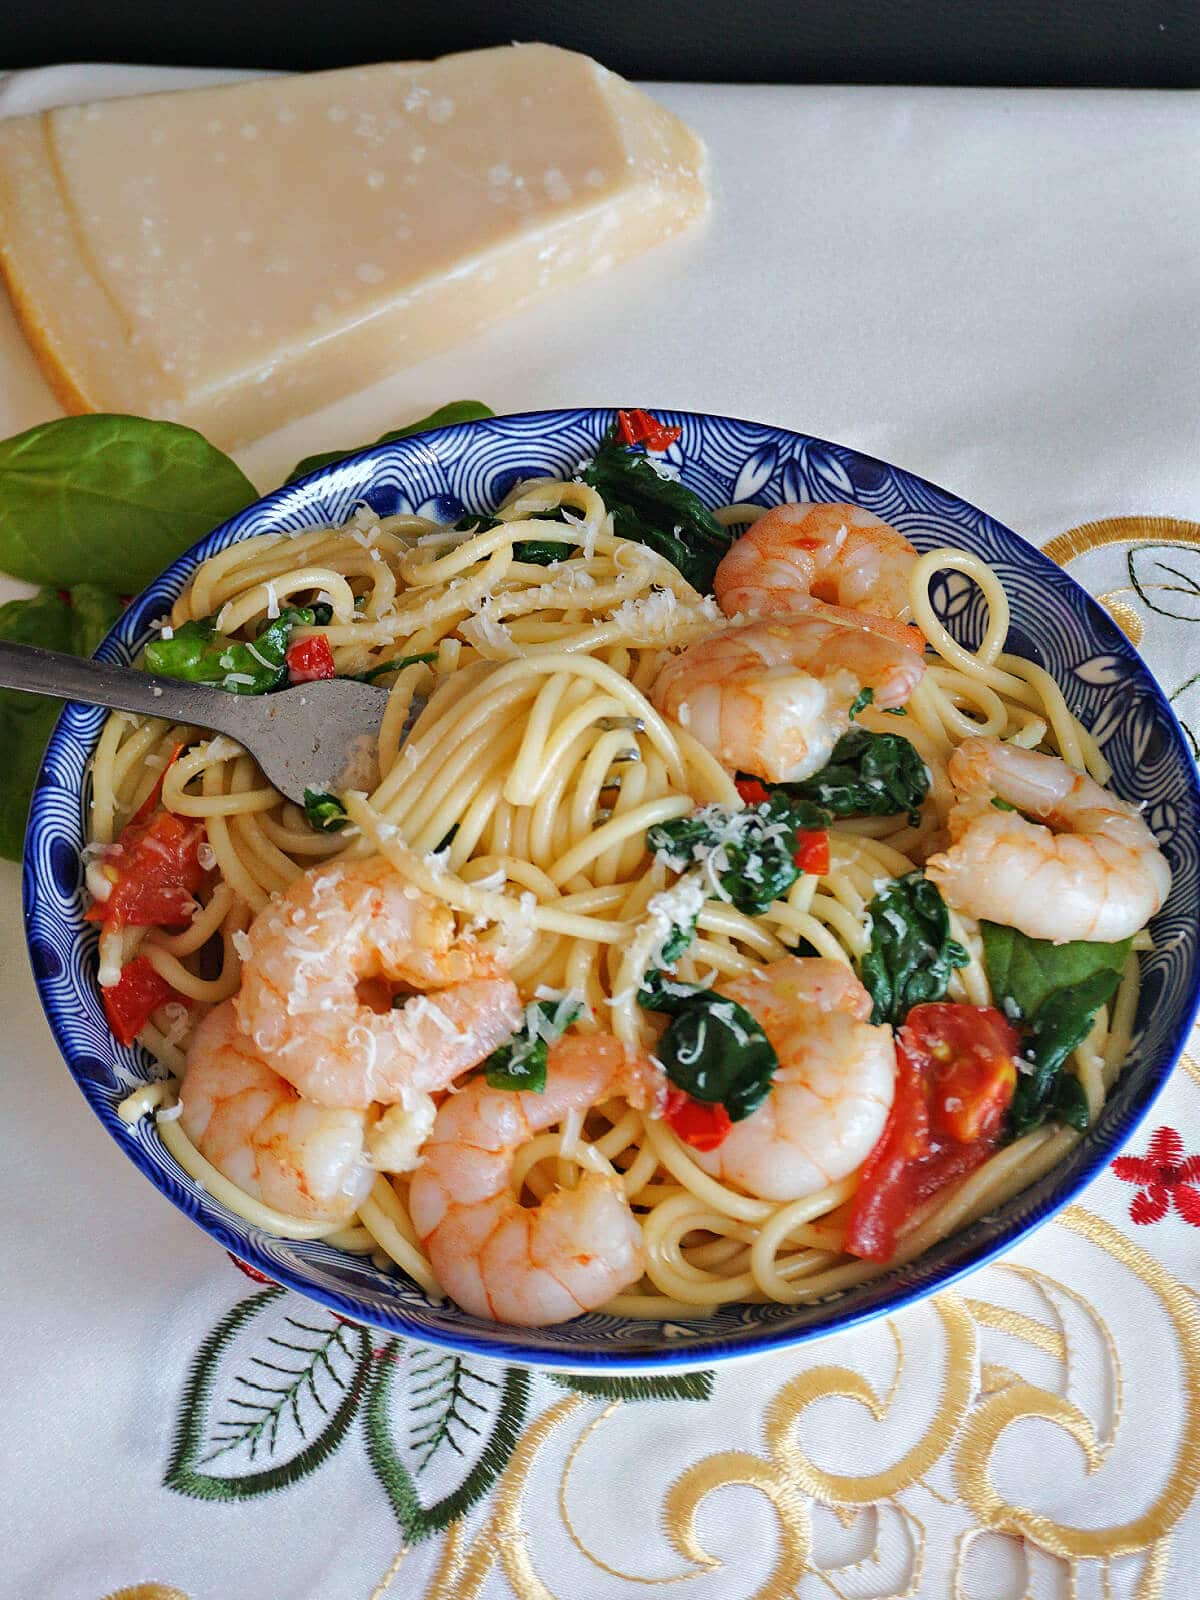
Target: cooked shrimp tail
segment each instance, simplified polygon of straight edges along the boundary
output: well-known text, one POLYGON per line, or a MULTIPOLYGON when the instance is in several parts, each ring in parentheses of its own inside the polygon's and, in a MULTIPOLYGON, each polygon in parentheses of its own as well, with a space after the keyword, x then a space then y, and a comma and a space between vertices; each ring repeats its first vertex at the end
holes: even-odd
POLYGON ((210 1011, 197 1028, 189 1049, 181 1094, 181 1126, 196 1148, 219 1171, 247 1195, 291 1216, 312 1221, 328 1220, 332 1228, 352 1218, 375 1177, 364 1155, 365 1112, 315 1105, 301 1099, 293 1087, 269 1067, 240 1029, 232 1002, 226 1001, 210 1011))
POLYGON ((904 535, 868 511, 848 503, 790 503, 771 508, 736 541, 719 564, 713 581, 717 600, 725 614, 761 616, 795 614, 813 606, 869 616, 874 624, 917 651, 925 645, 918 628, 896 625, 910 615, 909 581, 918 552, 904 535))
POLYGON ((575 1188, 556 1191, 534 1208, 523 1208, 509 1186, 515 1152, 536 1134, 614 1094, 635 1093, 634 1077, 651 1069, 631 1063, 622 1044, 609 1034, 569 1035, 550 1047, 545 1091, 541 1094, 493 1090, 479 1077, 443 1102, 409 1189, 409 1211, 440 1284, 462 1308, 475 1315, 517 1325, 538 1326, 560 1322, 601 1305, 642 1276, 644 1262, 640 1230, 617 1181, 599 1173, 584 1172, 575 1188))
POLYGON ((439 1090, 490 1054, 519 1026, 521 1007, 516 987, 474 941, 455 938, 453 912, 410 886, 380 856, 332 866, 318 866, 297 879, 255 919, 247 934, 240 993, 235 1002, 241 1025, 260 1053, 310 1101, 323 1105, 364 1108, 373 1102, 392 1103, 439 1090), (370 1004, 362 991, 378 978, 416 992, 391 1009, 370 1004))
POLYGON ((650 692, 656 708, 685 728, 730 770, 744 770, 777 782, 798 781, 822 769, 849 722, 850 708, 862 688, 870 688, 881 710, 904 704, 924 674, 924 661, 916 651, 876 633, 859 621, 852 627, 815 614, 727 629, 695 642, 665 661, 650 692))
POLYGON ((951 906, 968 915, 1012 926, 1034 939, 1114 942, 1135 933, 1163 906, 1170 888, 1171 869, 1139 811, 1055 756, 1025 750, 992 738, 970 737, 954 751, 947 768, 958 798, 948 817, 951 847, 927 861, 926 871, 951 906), (993 799, 1002 800, 1009 809, 996 809, 993 799))
POLYGON ((871 999, 849 966, 831 959, 787 957, 717 985, 719 992, 740 1003, 760 1022, 780 1062, 768 1096, 749 1117, 737 1122, 715 1151, 693 1153, 693 1159, 709 1173, 762 1198, 784 1201, 806 1197, 850 1175, 862 1165, 880 1138, 893 1100, 896 1063, 891 1027, 870 1025, 871 999))

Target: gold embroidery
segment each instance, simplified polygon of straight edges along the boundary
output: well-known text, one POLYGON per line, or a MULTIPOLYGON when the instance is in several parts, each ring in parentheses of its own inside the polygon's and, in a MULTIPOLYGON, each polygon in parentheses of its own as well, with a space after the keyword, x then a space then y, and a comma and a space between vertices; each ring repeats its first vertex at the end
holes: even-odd
POLYGON ((1044 554, 1063 567, 1084 552, 1111 544, 1129 542, 1171 541, 1200 545, 1200 524, 1187 520, 1165 517, 1130 516, 1104 519, 1082 524, 1050 539, 1041 547, 1044 554))
POLYGON ((827 1504, 865 1504, 890 1498, 918 1481, 945 1454, 966 1415, 975 1383, 977 1338, 974 1324, 961 1298, 952 1292, 943 1293, 931 1303, 942 1324, 946 1355, 945 1385, 938 1411, 925 1435, 894 1465, 870 1475, 838 1475, 817 1467, 795 1441, 795 1427, 805 1407, 817 1400, 834 1395, 860 1401, 878 1422, 888 1411, 866 1379, 851 1368, 827 1366, 804 1371, 784 1385, 766 1411, 766 1431, 770 1451, 805 1493, 827 1504))
POLYGON ((1161 1497, 1139 1518, 1104 1529, 1085 1529, 1061 1524, 1031 1510, 1005 1504, 996 1491, 989 1476, 990 1459, 1002 1433, 1017 1417, 1038 1417, 1056 1424, 1072 1435, 1083 1450, 1090 1472, 1097 1470, 1105 1457, 1091 1424, 1073 1402, 1021 1381, 985 1399, 964 1422, 955 1461, 955 1477, 961 1496, 983 1526, 1016 1534, 1065 1559, 1133 1554, 1170 1531, 1189 1504, 1200 1481, 1200 1316, 1182 1289, 1149 1254, 1100 1217, 1073 1205, 1060 1216, 1059 1223, 1082 1235, 1134 1273, 1159 1298, 1180 1343, 1187 1408, 1178 1454, 1161 1497))
POLYGON ((1031 1317, 1011 1309, 986 1302, 968 1298, 964 1303, 976 1323, 1023 1340, 1062 1362, 1067 1360, 1066 1342, 1062 1334, 1031 1317))
POLYGON ((1180 1056, 1180 1063, 1194 1082, 1200 1085, 1200 1064, 1186 1051, 1180 1056))
POLYGON ((752 1600, 789 1600, 809 1565, 811 1530, 808 1504, 777 1464, 745 1452, 721 1452, 692 1465, 669 1488, 663 1517, 670 1540, 680 1554, 700 1567, 716 1568, 722 1564, 701 1547, 695 1533, 695 1515, 701 1501, 714 1490, 734 1483, 759 1489, 774 1507, 780 1523, 780 1546, 776 1566, 752 1600))
POLYGON ((1136 646, 1140 643, 1144 633, 1144 624, 1135 609, 1119 596, 1132 591, 1128 588, 1111 590, 1095 595, 1097 602, 1106 609, 1129 639, 1136 646))
POLYGON ((183 1591, 168 1585, 155 1582, 148 1582, 118 1589, 105 1596, 102 1600, 190 1600, 183 1591))
POLYGON ((1165 1584, 1169 1561, 1170 1541, 1169 1537, 1164 1537, 1157 1540, 1150 1546, 1134 1600, 1161 1600, 1165 1592, 1165 1584))
POLYGON ((370 1600, 382 1600, 399 1570, 411 1547, 406 1544, 400 1548, 386 1572, 371 1594, 370 1600))

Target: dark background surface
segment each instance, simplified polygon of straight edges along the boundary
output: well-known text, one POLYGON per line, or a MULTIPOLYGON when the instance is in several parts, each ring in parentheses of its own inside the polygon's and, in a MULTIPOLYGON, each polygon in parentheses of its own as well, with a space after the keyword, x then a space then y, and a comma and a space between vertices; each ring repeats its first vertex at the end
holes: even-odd
POLYGON ((312 69, 380 59, 420 58, 507 41, 539 39, 584 51, 630 78, 758 82, 824 82, 1163 87, 1200 87, 1200 0, 929 0, 605 0, 550 0, 182 0, 11 0, 5 8, 0 66, 6 69, 80 60, 294 69, 312 69))

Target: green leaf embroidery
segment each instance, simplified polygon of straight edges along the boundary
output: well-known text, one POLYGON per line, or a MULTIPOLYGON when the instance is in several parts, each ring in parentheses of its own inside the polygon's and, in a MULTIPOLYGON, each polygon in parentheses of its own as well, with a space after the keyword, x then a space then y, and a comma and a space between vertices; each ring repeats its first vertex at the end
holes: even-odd
POLYGON ((0 442, 0 569, 29 581, 61 587, 90 582, 127 594, 142 589, 200 537, 255 499, 257 490, 237 465, 194 430, 171 423, 124 415, 92 414, 57 419, 0 442))
POLYGON ((528 1406, 529 1374, 509 1366, 500 1380, 485 1377, 463 1358, 421 1349, 414 1351, 406 1454, 412 1454, 416 1466, 410 1471, 395 1440, 392 1410, 392 1382, 403 1341, 391 1339, 376 1364, 364 1411, 367 1450, 371 1464, 389 1499, 405 1540, 415 1543, 447 1527, 486 1494, 510 1460, 518 1442, 528 1406), (470 1467, 455 1488, 427 1506, 421 1500, 415 1480, 444 1444, 467 1460, 470 1436, 482 1441, 470 1467))
POLYGON ((550 1373, 551 1379, 562 1388, 589 1395, 622 1400, 673 1400, 706 1401, 712 1397, 714 1374, 709 1369, 661 1376, 587 1376, 564 1373, 550 1373))
POLYGON ((319 1467, 342 1443, 361 1401, 372 1360, 369 1332, 336 1319, 322 1327, 286 1315, 287 1338, 268 1334, 269 1355, 252 1355, 248 1360, 253 1377, 241 1371, 233 1376, 234 1390, 218 1408, 212 1400, 221 1365, 239 1333, 287 1292, 273 1286, 238 1303, 207 1336, 193 1363, 177 1428, 173 1452, 163 1484, 183 1494, 206 1500, 241 1500, 264 1494, 298 1481, 319 1467), (278 1454, 282 1427, 303 1441, 303 1447, 286 1459, 256 1471, 222 1473, 206 1469, 237 1451, 253 1462, 261 1448, 269 1458, 278 1454))
MULTIPOLYGON (((378 445, 450 425, 492 417, 496 414, 483 403, 471 400, 464 400, 446 404, 425 417, 396 430, 389 431, 372 443, 378 445)), ((290 482, 372 446, 363 445, 343 449, 320 452, 302 459, 293 469, 286 481, 290 482)))

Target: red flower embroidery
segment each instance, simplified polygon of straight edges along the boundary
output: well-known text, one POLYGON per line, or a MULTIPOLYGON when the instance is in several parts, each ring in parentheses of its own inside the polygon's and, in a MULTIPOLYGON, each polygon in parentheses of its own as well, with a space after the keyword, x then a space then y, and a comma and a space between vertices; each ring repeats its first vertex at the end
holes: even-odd
POLYGON ((1173 1202, 1177 1213, 1192 1225, 1200 1226, 1200 1153, 1184 1157, 1183 1142, 1176 1129, 1164 1126, 1157 1129, 1151 1138, 1147 1155, 1143 1157, 1121 1156, 1112 1161, 1112 1170, 1120 1180, 1139 1186, 1139 1192, 1130 1203, 1130 1217, 1135 1224, 1147 1224, 1159 1221, 1167 1215, 1173 1202))

